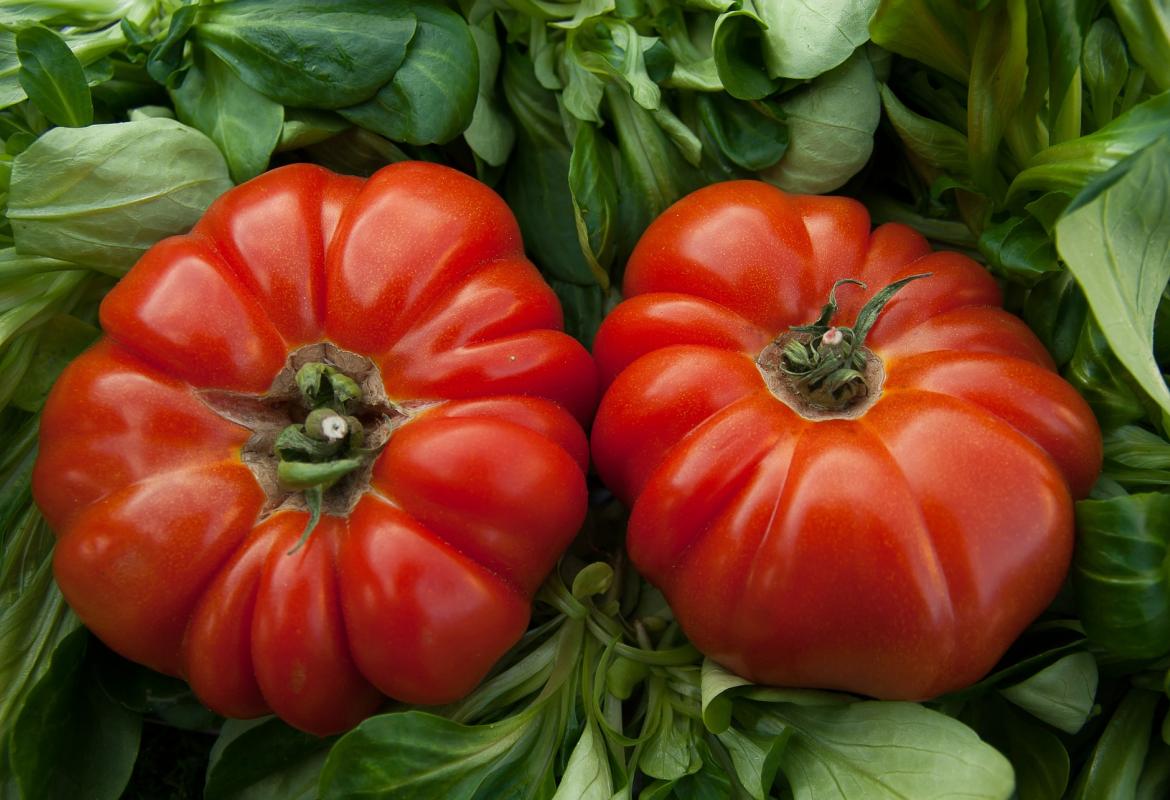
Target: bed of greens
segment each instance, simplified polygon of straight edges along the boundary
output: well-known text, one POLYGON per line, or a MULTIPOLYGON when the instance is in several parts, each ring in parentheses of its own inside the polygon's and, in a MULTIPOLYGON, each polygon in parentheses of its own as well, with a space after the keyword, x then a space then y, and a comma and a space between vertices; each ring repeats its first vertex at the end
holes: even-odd
POLYGON ((1170 10, 1159 0, 431 0, 45 0, 0 0, 0 654, 0 797, 417 798, 1009 798, 1162 798, 1170 795, 1170 394, 1170 303, 1170 10), (751 685, 703 658, 683 640, 662 597, 632 570, 622 550, 625 511, 605 490, 595 491, 584 531, 540 592, 529 632, 470 697, 445 708, 388 707, 341 737, 315 738, 272 718, 226 722, 199 704, 184 683, 120 659, 84 630, 55 587, 50 564, 53 536, 29 496, 40 409, 60 369, 96 339, 98 301, 155 241, 188 229, 218 195, 274 166, 303 160, 359 176, 406 158, 442 162, 474 175, 501 193, 519 219, 529 253, 562 300, 568 330, 588 347, 605 313, 618 302, 623 266, 648 222, 691 189, 734 177, 759 177, 793 193, 841 193, 863 200, 876 222, 905 221, 940 246, 974 255, 1002 282, 1009 308, 1027 322, 1095 413, 1105 437, 1105 469, 1090 498, 1077 503, 1077 547, 1067 588, 983 682, 919 705, 751 685))

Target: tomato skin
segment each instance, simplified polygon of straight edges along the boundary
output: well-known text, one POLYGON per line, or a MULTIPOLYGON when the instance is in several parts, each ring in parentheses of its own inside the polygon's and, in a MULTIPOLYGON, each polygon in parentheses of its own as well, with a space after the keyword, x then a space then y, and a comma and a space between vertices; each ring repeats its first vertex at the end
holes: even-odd
POLYGON ((594 424, 590 446, 601 478, 632 508, 626 542, 633 562, 666 596, 686 635, 707 655, 757 683, 845 690, 887 699, 923 700, 971 684, 988 672, 1014 639, 1052 601, 1067 572, 1073 541, 1072 501, 1087 494, 1102 465, 1100 430, 1085 402, 1054 372, 1051 358, 1024 324, 1002 310, 1000 290, 982 267, 960 254, 933 252, 919 233, 892 223, 872 229, 862 206, 846 198, 795 196, 746 180, 706 187, 676 203, 648 228, 627 265, 623 301, 602 324, 593 349, 605 391, 594 424), (869 287, 840 286, 837 325, 852 325, 865 300, 894 280, 926 271, 933 276, 907 284, 888 304, 865 342, 883 363, 885 379, 877 400, 856 418, 808 419, 772 394, 756 361, 762 349, 791 326, 814 321, 838 278, 862 279, 869 287))
POLYGON ((582 428, 596 405, 596 372, 590 355, 564 332, 558 300, 525 256, 516 223, 501 199, 477 181, 442 166, 404 162, 362 181, 303 164, 276 169, 223 195, 189 234, 159 242, 110 293, 100 309, 105 337, 68 367, 46 402, 33 493, 59 538, 53 568, 65 597, 94 632, 122 655, 187 679, 205 704, 230 717, 275 713, 303 730, 328 735, 351 727, 390 697, 414 703, 449 703, 470 691, 526 629, 532 596, 580 526, 585 513, 588 442, 582 428), (253 430, 218 406, 215 398, 264 395, 295 350, 321 341, 366 357, 379 369, 386 397, 402 412, 349 511, 327 513, 298 548, 309 514, 298 507, 272 507, 265 485, 245 462, 253 430))

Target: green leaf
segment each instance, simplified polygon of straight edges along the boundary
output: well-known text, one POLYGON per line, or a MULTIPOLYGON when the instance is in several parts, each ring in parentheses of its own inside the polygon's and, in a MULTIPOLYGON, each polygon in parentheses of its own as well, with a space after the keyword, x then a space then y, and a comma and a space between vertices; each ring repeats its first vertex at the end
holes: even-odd
POLYGON ((282 152, 307 147, 333 138, 351 128, 351 124, 343 118, 332 112, 303 109, 285 109, 280 138, 275 152, 282 152))
POLYGON ((443 798, 447 800, 486 800, 505 797, 534 797, 546 782, 565 721, 558 714, 549 711, 550 706, 540 706, 491 724, 468 726, 415 710, 371 717, 339 740, 330 751, 320 780, 321 800, 361 797, 403 800, 443 798))
POLYGON ((787 191, 797 193, 825 193, 839 188, 865 165, 873 149, 873 136, 881 116, 880 97, 872 68, 863 51, 859 50, 845 63, 813 80, 806 88, 785 96, 779 103, 789 128, 789 147, 779 163, 761 173, 761 177, 787 191))
POLYGON ((1137 426, 1129 425, 1113 430, 1104 436, 1104 451, 1106 460, 1136 469, 1149 470, 1161 470, 1170 469, 1170 443, 1160 436, 1137 426))
POLYGON ((1102 18, 1095 21, 1085 38, 1082 56, 1084 81, 1089 93, 1090 104, 1095 128, 1102 128, 1114 118, 1115 107, 1119 102, 1129 75, 1129 61, 1124 39, 1115 22, 1107 18, 1102 18))
POLYGON ((552 279, 582 286, 596 285, 596 277, 581 249, 573 212, 573 201, 569 184, 570 150, 565 141, 555 95, 537 83, 532 62, 513 48, 506 55, 503 86, 506 99, 519 127, 515 154, 510 160, 503 184, 503 195, 517 217, 529 253, 545 275, 552 279))
POLYGON ((6 28, 0 28, 0 109, 7 108, 20 102, 26 98, 25 90, 21 85, 19 77, 21 65, 16 43, 16 31, 6 28))
POLYGON ((885 49, 927 65, 964 85, 968 82, 972 59, 972 37, 977 28, 978 16, 954 0, 886 0, 879 4, 869 26, 869 32, 874 42, 885 49))
POLYGON ((471 26, 478 57, 479 82, 478 95, 471 121, 464 133, 465 139, 476 155, 492 166, 500 166, 506 163, 515 142, 515 128, 496 92, 496 86, 501 57, 500 45, 496 35, 494 16, 488 14, 480 24, 471 26))
POLYGON ((211 752, 204 792, 204 800, 260 800, 267 797, 273 800, 313 800, 317 795, 317 786, 322 767, 334 738, 324 739, 296 730, 274 717, 246 722, 227 720, 211 752))
POLYGON ((1134 59, 1146 72, 1149 79, 1162 91, 1170 90, 1170 9, 1163 0, 1110 0, 1109 4, 1121 28, 1134 59))
POLYGON ((781 85, 781 81, 770 77, 764 64, 763 45, 765 22, 749 10, 735 10, 719 15, 714 30, 712 44, 713 56, 719 78, 728 94, 735 98, 749 100, 761 99, 769 96, 781 85))
POLYGON ((886 115, 905 147, 928 164, 960 179, 966 179, 970 173, 969 148, 967 136, 945 124, 917 114, 904 105, 885 84, 880 84, 879 89, 886 115))
POLYGON ((62 314, 47 320, 39 331, 37 347, 30 369, 25 373, 19 387, 12 397, 12 404, 27 411, 38 411, 43 405, 49 391, 64 367, 93 342, 97 337, 99 332, 95 327, 72 316, 62 314))
POLYGON ((1095 658, 1085 651, 1068 655, 1019 683, 1000 689, 1000 693, 1010 701, 1039 719, 1066 733, 1075 733, 1082 728, 1092 712, 1097 690, 1098 674, 1095 658))
POLYGON ((1072 796, 1073 800, 1097 800, 1101 798, 1121 798, 1134 797, 1151 738, 1157 694, 1139 689, 1131 689, 1126 695, 1098 740, 1088 761, 1081 773, 1072 796))
POLYGON ((779 769, 784 750, 793 732, 791 727, 778 736, 755 736, 730 727, 716 737, 727 751, 733 765, 736 777, 754 800, 768 800, 779 769))
POLYGON ((1085 299, 1086 317, 1071 360, 1066 369, 1065 376, 1089 404, 1103 429, 1107 430, 1147 418, 1145 394, 1112 352, 1099 326, 1087 311, 1088 301, 1085 299))
POLYGON ((1048 233, 1039 222, 1029 215, 1010 217, 1002 222, 984 229, 979 241, 979 248, 996 274, 1015 283, 1031 287, 1050 274, 1061 270, 1054 243, 1048 233))
POLYGON ((878 0, 822 0, 812 3, 807 0, 769 0, 754 4, 766 28, 763 39, 763 53, 769 76, 775 78, 812 79, 841 64, 869 39, 868 22, 879 4, 878 0))
POLYGON ((26 797, 54 799, 80 797, 115 800, 120 797, 129 779, 137 756, 142 720, 109 698, 85 668, 85 656, 88 633, 79 629, 63 641, 54 653, 51 665, 30 694, 12 732, 11 747, 11 765, 18 785, 26 797))
POLYGON ((57 128, 45 134, 15 159, 7 213, 15 234, 17 252, 26 255, 42 255, 113 270, 126 270, 157 240, 189 230, 211 202, 231 186, 224 158, 211 140, 195 130, 172 120, 158 118, 133 122, 91 126, 84 129, 57 128))
POLYGON ((758 171, 771 167, 783 157, 788 145, 788 126, 779 116, 764 112, 749 102, 738 101, 725 94, 699 94, 696 99, 701 119, 712 139, 727 158, 738 166, 750 171, 758 171))
POLYGON ((982 738, 1006 756, 1012 764, 1016 778, 1016 794, 1019 800, 1063 800, 1070 778, 1070 757, 1060 738, 1035 720, 994 695, 988 695, 980 698, 964 712, 963 718, 976 729, 982 738))
POLYGON ((409 45, 405 59, 389 81, 367 102, 340 109, 340 113, 353 122, 392 140, 418 145, 447 142, 462 133, 472 122, 480 85, 478 71, 479 58, 470 28, 459 14, 431 2, 414 2, 410 7, 417 20, 417 30, 409 45))
POLYGON ((1163 137, 1170 122, 1170 91, 1158 95, 1132 108, 1101 129, 1089 135, 1050 146, 1033 157, 1024 169, 1016 175, 1009 188, 1008 203, 1012 202, 1028 191, 1077 193, 1123 160, 1163 137))
POLYGON ((1162 210, 1170 205, 1170 139, 1164 138, 1124 163, 1080 196, 1056 225, 1056 248, 1086 293, 1089 305, 1114 354, 1160 407, 1170 414, 1170 392, 1153 357, 1153 325, 1161 295, 1170 277, 1170 226, 1166 226, 1162 210))
POLYGON ((1023 99, 1028 83, 1027 5, 1025 0, 1006 0, 979 15, 973 54, 968 97, 968 138, 970 146, 971 172, 975 182, 988 196, 997 196, 1000 183, 996 163, 999 147, 1013 115, 1023 99))
POLYGON ((1049 93, 1048 124, 1050 144, 1077 138, 1081 131, 1082 103, 1081 56, 1083 48, 1083 30, 1085 23, 1082 10, 1087 4, 1082 0, 1070 3, 1066 0, 1039 0, 1047 39, 1049 59, 1049 93))
POLYGON ((198 7, 192 3, 179 8, 173 13, 167 33, 151 51, 146 64, 147 72, 155 82, 166 85, 171 75, 181 68, 183 61, 189 32, 196 22, 198 7))
POLYGON ((587 722, 580 738, 572 751, 553 800, 610 800, 615 792, 604 738, 593 722, 587 722))
POLYGON ((547 280, 556 293, 563 309, 566 332, 580 341, 587 349, 591 348, 594 337, 610 305, 607 301, 607 293, 596 284, 586 286, 550 278, 547 280))
POLYGON ((873 800, 956 796, 1005 800, 1012 794, 1014 782, 1011 764, 965 725, 947 716, 912 703, 867 701, 834 706, 802 706, 784 703, 769 707, 757 724, 759 733, 781 734, 793 729, 781 759, 781 768, 792 789, 794 800, 849 800, 862 797, 873 800))
POLYGON ((397 73, 417 30, 411 3, 388 0, 285 0, 276 14, 269 0, 237 0, 202 7, 203 17, 196 27, 197 40, 230 66, 248 86, 283 105, 322 108, 341 108, 368 100, 397 73))
POLYGON ((1083 293, 1073 277, 1065 270, 1048 274, 1037 282, 1028 293, 1023 312, 1024 319, 1041 340, 1057 364, 1063 366, 1074 357, 1088 314, 1088 305, 1083 293))
POLYGON ((214 141, 224 154, 233 181, 241 183, 257 176, 267 168, 270 157, 281 137, 284 112, 283 107, 248 86, 211 52, 200 52, 179 87, 170 92, 180 121, 201 131, 214 141))
POLYGON ((20 62, 19 81, 30 100, 53 124, 77 128, 90 125, 94 118, 93 101, 82 65, 59 34, 41 26, 32 26, 18 32, 15 41, 20 62))
POLYGON ((1095 642, 1116 655, 1127 658, 1154 658, 1170 653, 1170 495, 1150 493, 1116 497, 1104 500, 1083 500, 1076 504, 1076 515, 1079 537, 1071 574, 1080 614, 1087 634, 1095 642))
POLYGON ((616 157, 615 149, 591 123, 579 124, 569 162, 568 181, 579 245, 592 271, 597 284, 604 290, 609 288, 609 271, 612 267, 616 251, 618 195, 614 164, 616 157))

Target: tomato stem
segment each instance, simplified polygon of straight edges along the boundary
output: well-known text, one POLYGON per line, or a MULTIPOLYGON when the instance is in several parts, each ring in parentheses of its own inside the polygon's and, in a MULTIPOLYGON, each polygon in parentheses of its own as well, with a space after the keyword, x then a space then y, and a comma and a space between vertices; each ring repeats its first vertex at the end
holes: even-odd
POLYGON ((781 349, 779 369, 788 376, 793 392, 812 408, 824 411, 842 411, 870 393, 870 387, 866 377, 871 354, 864 346, 865 338, 890 299, 909 282, 931 276, 929 272, 905 277, 888 285, 872 297, 861 309, 853 327, 832 326, 831 321, 838 311, 836 292, 841 285, 852 284, 867 289, 863 282, 850 278, 836 281, 830 291, 828 300, 817 319, 807 325, 792 326, 781 349))
POLYGON ((362 405, 363 393, 357 382, 333 366, 319 362, 309 362, 296 372, 295 381, 307 414, 303 423, 289 424, 277 437, 274 448, 277 459, 277 478, 284 489, 302 492, 310 517, 299 541, 288 553, 293 554, 304 544, 319 522, 324 493, 364 463, 364 429, 359 419, 351 413, 362 405))

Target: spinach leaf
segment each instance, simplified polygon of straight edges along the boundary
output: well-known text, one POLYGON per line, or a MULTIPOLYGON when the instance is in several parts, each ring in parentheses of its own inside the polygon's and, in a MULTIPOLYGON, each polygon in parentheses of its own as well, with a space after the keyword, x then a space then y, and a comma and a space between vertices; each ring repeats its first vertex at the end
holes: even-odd
POLYGON ((712 44, 713 56, 719 78, 728 94, 734 98, 754 100, 765 98, 777 90, 781 84, 780 80, 770 77, 764 63, 763 46, 764 30, 766 23, 751 10, 741 9, 724 13, 717 19, 713 34, 712 44))
POLYGON ((777 735, 792 731, 781 758, 781 768, 792 789, 795 800, 849 800, 856 797, 887 798, 959 796, 1005 800, 1012 794, 1014 779, 1010 763, 961 722, 913 703, 864 701, 854 703, 818 706, 783 703, 770 705, 755 724, 756 732, 777 735))
POLYGON ((605 741, 596 724, 591 721, 586 724, 581 736, 573 748, 553 800, 610 800, 614 794, 614 786, 605 741))
POLYGON ((1073 795, 1073 800, 1096 800, 1100 798, 1115 798, 1134 797, 1149 746, 1157 697, 1155 693, 1136 688, 1130 690, 1120 704, 1103 732, 1079 777, 1073 795))
POLYGON ((82 129, 59 128, 49 131, 15 159, 7 213, 15 232, 17 253, 49 256, 116 272, 127 269, 158 239, 187 231, 215 198, 232 186, 225 161, 213 142, 197 131, 172 120, 159 118, 89 127, 82 129))
POLYGON ((12 732, 11 745, 11 766, 23 796, 54 799, 81 796, 114 800, 120 796, 129 779, 138 751, 142 719, 108 697, 86 667, 87 632, 79 629, 65 639, 54 652, 51 666, 30 694, 12 732))
POLYGON ((1170 391, 1153 357, 1153 324, 1163 290, 1170 279, 1170 227, 1165 224, 1163 210, 1170 205, 1170 139, 1164 138, 1124 162, 1079 196, 1056 226, 1056 242, 1059 253, 1085 291, 1090 307, 1114 354, 1149 395, 1170 414, 1170 391))
POLYGON ((1107 17, 1094 22, 1084 41, 1082 57, 1084 81, 1089 93, 1089 103, 1095 128, 1102 128, 1113 119, 1129 74, 1129 62, 1125 42, 1116 24, 1107 17))
POLYGON ((278 14, 269 0, 240 0, 201 6, 202 19, 196 25, 196 39, 231 67, 245 83, 266 96, 285 105, 337 109, 367 100, 392 78, 406 57, 408 46, 416 34, 416 21, 409 3, 393 0, 291 0, 281 3, 278 14))
POLYGON ((1000 144, 1024 96, 1027 85, 1028 33, 1027 3, 1023 0, 1006 0, 979 15, 969 79, 967 132, 969 143, 972 178, 986 195, 995 196, 999 181, 996 163, 1000 144))
POLYGON ((979 240, 980 251, 989 262, 995 273, 1013 282, 1033 287, 1045 277, 1061 269, 1051 237, 1033 217, 1026 215, 1013 217, 985 229, 979 240))
POLYGON ((1071 653, 1019 683, 999 689, 1001 695, 1039 719, 1066 733, 1075 733, 1082 728, 1092 712, 1097 690, 1098 672, 1095 658, 1087 652, 1071 653))
POLYGON ((812 80, 808 87, 785 96, 778 103, 789 128, 789 145, 784 157, 774 166, 761 172, 761 177, 787 191, 798 193, 823 193, 839 188, 866 164, 873 149, 873 136, 880 119, 881 102, 873 70, 863 50, 859 50, 842 65, 812 80))
POLYGON ((479 91, 479 60, 474 39, 468 25, 457 13, 431 2, 417 2, 411 5, 418 27, 403 60, 391 79, 368 101, 339 110, 349 120, 390 139, 417 145, 447 142, 462 133, 471 123, 479 91))
POLYGON ((54 124, 75 127, 87 126, 93 122, 94 114, 92 97, 82 65, 59 34, 40 25, 23 29, 16 35, 15 42, 20 62, 19 80, 30 101, 54 124))
POLYGON ((1040 338, 1058 366, 1064 366, 1073 358, 1088 315, 1088 305, 1083 293, 1073 277, 1065 270, 1050 272, 1036 283, 1029 292, 1023 308, 1023 318, 1040 338))
POLYGON ((770 167, 782 158, 788 146, 788 127, 778 113, 771 113, 768 106, 758 107, 748 102, 739 101, 722 94, 698 95, 696 101, 702 122, 722 153, 732 162, 746 170, 757 171, 770 167))
POLYGON ((1043 725, 995 695, 988 695, 965 709, 962 718, 976 730, 982 738, 1006 756, 1012 764, 1016 779, 1016 796, 1021 800, 1063 800, 1070 778, 1070 756, 1060 738, 1043 725))
POLYGON ((224 725, 211 753, 204 793, 205 800, 262 800, 311 800, 316 797, 320 773, 329 749, 335 738, 319 738, 294 729, 274 717, 251 721, 228 720, 224 725))
POLYGON ((927 163, 958 180, 965 180, 970 176, 969 145, 966 135, 943 123, 915 113, 901 102, 887 85, 883 84, 878 87, 886 117, 907 149, 927 163))
POLYGON ((1110 0, 1109 4, 1125 36, 1135 61, 1142 67, 1159 90, 1170 90, 1170 8, 1161 0, 1110 0))
POLYGON ((878 5, 878 0, 833 0, 811 3, 806 0, 770 0, 755 3, 758 12, 766 27, 763 38, 765 63, 771 78, 812 79, 841 64, 869 39, 868 23, 878 5))
POLYGON ((246 84, 210 51, 199 51, 179 87, 170 92, 180 121, 201 131, 214 141, 225 156, 233 182, 240 183, 257 176, 267 168, 271 155, 281 138, 284 113, 283 107, 246 84))
POLYGON ((1170 121, 1170 90, 1133 107, 1097 131, 1086 136, 1052 145, 1034 156, 1010 183, 1007 201, 1011 204, 1027 191, 1078 193, 1097 177, 1109 171, 1122 160, 1153 143, 1165 134, 1170 121))
POLYGON ((964 3, 953 0, 886 0, 879 4, 869 26, 870 35, 876 44, 895 53, 922 63, 965 85, 972 67, 972 33, 977 30, 977 15, 964 3))
POLYGON ((515 130, 512 122, 496 92, 496 86, 501 59, 501 49, 496 33, 494 16, 488 14, 480 24, 471 26, 478 58, 479 81, 478 94, 471 121, 464 132, 465 139, 476 155, 492 166, 501 166, 506 163, 515 141, 515 130))
POLYGON ((1129 658, 1154 658, 1170 653, 1170 494, 1149 493, 1078 502, 1076 508, 1079 538, 1071 574, 1079 612, 1088 636, 1102 647, 1119 656, 1129 658))
POLYGON ((614 164, 616 157, 614 149, 592 124, 584 122, 579 125, 570 158, 568 180, 579 244, 593 272, 596 282, 605 290, 609 285, 608 274, 613 262, 616 248, 616 217, 618 213, 618 194, 614 164))

